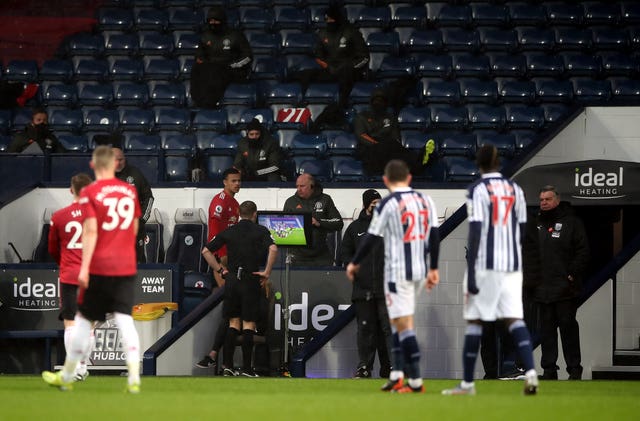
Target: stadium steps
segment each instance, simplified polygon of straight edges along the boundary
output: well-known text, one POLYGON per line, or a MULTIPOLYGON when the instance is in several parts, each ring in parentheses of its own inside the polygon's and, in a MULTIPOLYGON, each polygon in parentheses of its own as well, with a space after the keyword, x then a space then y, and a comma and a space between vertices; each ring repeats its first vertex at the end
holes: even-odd
POLYGON ((595 380, 640 380, 640 349, 635 349, 631 350, 615 350, 613 356, 613 366, 594 366, 592 369, 592 378, 595 380))

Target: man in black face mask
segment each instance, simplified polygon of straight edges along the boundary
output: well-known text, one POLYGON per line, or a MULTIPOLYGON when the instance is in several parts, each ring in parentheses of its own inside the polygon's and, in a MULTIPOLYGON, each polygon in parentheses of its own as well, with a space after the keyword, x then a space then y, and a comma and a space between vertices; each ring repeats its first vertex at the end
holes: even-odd
POLYGON ((281 151, 278 143, 264 128, 258 119, 254 119, 246 126, 246 136, 239 140, 237 151, 234 162, 234 167, 241 171, 243 181, 281 181, 280 173, 281 159, 281 151))
POLYGON ((435 143, 431 138, 427 141, 422 155, 411 151, 402 145, 400 129, 396 115, 389 111, 387 97, 383 89, 377 89, 372 92, 369 109, 358 113, 354 120, 354 133, 358 139, 357 152, 364 165, 365 172, 369 175, 381 175, 387 162, 393 159, 400 159, 406 162, 414 174, 419 173, 427 163, 430 155, 435 147, 435 143))
POLYGON ((252 53, 248 40, 241 31, 231 28, 227 24, 227 18, 224 8, 215 5, 209 9, 207 16, 207 25, 202 34, 191 73, 191 96, 196 106, 206 108, 214 108, 223 96, 225 90, 230 83, 245 81, 251 69, 252 53))
POLYGON ((369 56, 368 48, 362 35, 356 27, 347 20, 344 9, 338 3, 333 3, 327 9, 325 13, 326 28, 318 31, 318 43, 314 50, 314 57, 321 68, 315 69, 303 70, 293 75, 293 79, 300 82, 305 90, 311 82, 335 82, 339 83, 340 105, 345 107, 348 102, 348 97, 355 82, 364 79, 368 70, 369 56))
POLYGON ((67 152, 64 147, 50 130, 48 124, 48 116, 46 110, 42 108, 35 108, 32 113, 32 121, 27 125, 23 131, 16 134, 6 152, 20 153, 18 152, 33 153, 54 153, 67 152))

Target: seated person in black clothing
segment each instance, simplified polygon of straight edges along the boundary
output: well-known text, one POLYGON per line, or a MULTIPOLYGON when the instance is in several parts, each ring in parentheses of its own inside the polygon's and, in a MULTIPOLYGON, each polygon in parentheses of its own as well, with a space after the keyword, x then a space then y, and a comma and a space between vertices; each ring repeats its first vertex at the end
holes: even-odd
POLYGON ((234 161, 234 167, 241 171, 243 181, 280 181, 281 153, 280 147, 277 140, 273 138, 257 119, 253 119, 248 125, 246 129, 246 136, 239 141, 236 155, 234 161))
POLYGON ((49 128, 48 123, 48 114, 44 108, 35 108, 32 113, 32 121, 26 126, 24 130, 15 134, 6 152, 17 153, 23 152, 28 153, 55 153, 66 152, 66 150, 49 128))

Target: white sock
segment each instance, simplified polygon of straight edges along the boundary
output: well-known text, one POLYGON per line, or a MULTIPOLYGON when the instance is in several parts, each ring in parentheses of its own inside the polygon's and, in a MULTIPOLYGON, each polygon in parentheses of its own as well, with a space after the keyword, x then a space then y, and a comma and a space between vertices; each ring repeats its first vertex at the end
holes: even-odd
POLYGON ((76 326, 73 325, 65 327, 64 332, 64 343, 65 349, 67 356, 70 352, 71 346, 71 341, 74 335, 75 329, 75 327, 76 326))
POLYGON ((390 373, 389 379, 393 381, 399 380, 399 379, 403 378, 404 374, 403 371, 397 370, 392 370, 390 373))
POLYGON ((139 338, 132 316, 127 314, 119 313, 114 313, 114 319, 122 335, 122 339, 126 354, 126 360, 128 368, 128 384, 140 384, 140 347, 139 338))
POLYGON ((82 359, 83 355, 88 343, 91 330, 91 323, 81 315, 76 314, 75 319, 74 328, 70 337, 70 346, 68 350, 62 374, 63 380, 66 382, 72 382, 78 362, 82 359))
POLYGON ((422 378, 418 378, 416 379, 409 379, 408 382, 409 386, 415 389, 421 387, 423 383, 423 379, 422 378))

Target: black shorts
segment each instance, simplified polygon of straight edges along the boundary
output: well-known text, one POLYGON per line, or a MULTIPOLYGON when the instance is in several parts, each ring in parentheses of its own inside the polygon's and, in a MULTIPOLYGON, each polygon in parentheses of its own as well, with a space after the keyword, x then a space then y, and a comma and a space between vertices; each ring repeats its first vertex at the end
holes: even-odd
POLYGON ((134 289, 135 275, 129 276, 108 276, 90 275, 89 286, 80 297, 78 307, 81 314, 90 321, 105 321, 107 313, 116 313, 131 314, 134 301, 133 297, 134 293, 134 289))
POLYGON ((252 275, 243 276, 241 280, 237 279, 234 274, 227 274, 225 278, 225 293, 223 307, 223 317, 230 319, 233 318, 239 318, 244 321, 258 321, 260 313, 259 302, 262 291, 259 281, 259 277, 252 275))
POLYGON ((77 285, 62 283, 60 283, 60 312, 58 318, 60 320, 74 320, 75 315, 78 310, 78 298, 77 296, 79 287, 77 285))

